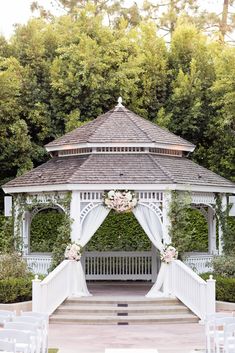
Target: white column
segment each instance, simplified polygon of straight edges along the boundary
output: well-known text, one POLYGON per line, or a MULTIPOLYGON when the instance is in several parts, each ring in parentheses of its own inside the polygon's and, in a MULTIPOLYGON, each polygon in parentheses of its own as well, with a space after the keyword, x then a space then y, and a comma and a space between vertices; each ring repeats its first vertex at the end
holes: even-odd
POLYGON ((163 240, 164 244, 170 244, 171 242, 171 238, 169 234, 169 228, 171 223, 170 220, 169 216, 168 216, 171 199, 171 195, 169 191, 167 193, 167 191, 163 193, 163 205, 162 209, 163 217, 163 240))
POLYGON ((216 240, 216 216, 214 210, 210 207, 208 207, 208 250, 209 254, 215 254, 217 253, 216 240))
POLYGON ((29 211, 25 211, 24 213, 23 220, 23 228, 22 233, 23 239, 23 254, 26 255, 28 254, 30 249, 29 250, 30 235, 29 237, 30 228, 30 224, 31 216, 29 211))
MULTIPOLYGON (((219 225, 219 251, 219 255, 222 255, 223 253, 223 233, 222 228, 220 223, 219 225)), ((222 206, 221 204, 222 211, 225 211, 226 209, 227 204, 226 200, 226 196, 222 196, 222 206)))
POLYGON ((70 216, 72 221, 71 230, 71 241, 74 242, 79 241, 80 235, 80 192, 78 191, 72 191, 72 195, 70 209, 70 216))

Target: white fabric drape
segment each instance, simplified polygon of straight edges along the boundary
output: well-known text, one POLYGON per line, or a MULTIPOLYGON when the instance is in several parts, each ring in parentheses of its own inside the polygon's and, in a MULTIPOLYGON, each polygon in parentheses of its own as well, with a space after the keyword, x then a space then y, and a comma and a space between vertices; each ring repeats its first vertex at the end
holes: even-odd
MULTIPOLYGON (((101 204, 91 210, 85 218, 82 224, 81 229, 80 238, 78 241, 83 248, 89 241, 96 231, 104 221, 110 211, 110 210, 105 207, 101 204)), ((72 295, 80 297, 83 296, 87 296, 91 295, 88 290, 86 283, 85 275, 80 261, 74 267, 73 273, 74 271, 74 284, 72 292, 72 295)))
MULTIPOLYGON (((162 243, 162 239, 163 235, 161 223, 156 214, 148 207, 144 205, 138 204, 133 210, 133 212, 138 221, 154 246, 160 251, 162 251, 164 247, 162 243)), ((156 282, 147 294, 146 297, 150 297, 154 298, 157 297, 168 296, 169 292, 167 282, 168 284, 169 272, 169 264, 162 263, 160 268, 156 282), (163 292, 160 290, 163 286, 163 292)))

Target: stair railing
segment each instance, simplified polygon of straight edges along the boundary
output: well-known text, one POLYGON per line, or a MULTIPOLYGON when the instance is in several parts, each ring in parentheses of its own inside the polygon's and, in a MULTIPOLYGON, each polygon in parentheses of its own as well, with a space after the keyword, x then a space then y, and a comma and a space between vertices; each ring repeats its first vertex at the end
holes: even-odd
POLYGON ((33 279, 32 298, 32 310, 35 312, 40 312, 49 314, 53 313, 56 308, 71 294, 71 285, 70 276, 72 271, 71 265, 71 261, 65 260, 57 266, 42 282, 36 274, 34 281, 33 279))
POLYGON ((170 285, 171 293, 184 303, 186 306, 200 318, 202 322, 205 320, 207 314, 215 313, 215 280, 212 279, 212 275, 206 282, 191 269, 179 260, 176 260, 171 263, 170 270, 170 285))

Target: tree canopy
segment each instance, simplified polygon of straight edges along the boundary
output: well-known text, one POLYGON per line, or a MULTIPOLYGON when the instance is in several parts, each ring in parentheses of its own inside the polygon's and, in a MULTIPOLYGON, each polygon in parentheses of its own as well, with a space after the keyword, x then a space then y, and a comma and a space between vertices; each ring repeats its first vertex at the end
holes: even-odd
MULTIPOLYGON (((61 0, 56 2, 64 9, 64 14, 56 17, 34 2, 32 8, 40 13, 39 17, 31 20, 26 24, 17 26, 10 40, 0 37, 0 158, 1 165, 0 174, 1 184, 25 171, 47 160, 48 156, 44 150, 43 145, 111 108, 116 104, 117 98, 121 95, 127 107, 146 118, 187 139, 197 145, 193 158, 202 165, 234 181, 235 141, 234 137, 235 119, 235 48, 224 40, 225 36, 221 29, 229 31, 233 25, 233 17, 229 14, 220 20, 227 21, 220 29, 220 35, 216 36, 208 36, 205 32, 205 23, 212 20, 211 14, 201 13, 197 1, 170 1, 164 15, 161 6, 157 7, 146 1, 144 9, 135 5, 126 8, 121 1, 87 0, 61 0), (170 40, 162 38, 161 26, 167 27, 170 33, 170 40)), ((225 12, 225 1, 220 3, 225 12)))

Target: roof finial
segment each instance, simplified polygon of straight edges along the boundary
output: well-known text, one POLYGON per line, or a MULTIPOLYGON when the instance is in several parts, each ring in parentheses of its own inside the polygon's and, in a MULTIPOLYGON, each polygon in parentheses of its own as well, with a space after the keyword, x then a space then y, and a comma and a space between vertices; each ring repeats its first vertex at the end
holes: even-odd
POLYGON ((122 97, 119 97, 118 99, 118 103, 117 107, 123 107, 122 102, 122 97))

